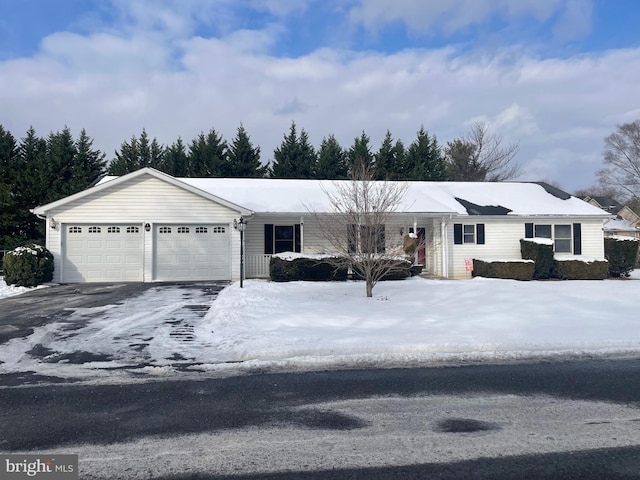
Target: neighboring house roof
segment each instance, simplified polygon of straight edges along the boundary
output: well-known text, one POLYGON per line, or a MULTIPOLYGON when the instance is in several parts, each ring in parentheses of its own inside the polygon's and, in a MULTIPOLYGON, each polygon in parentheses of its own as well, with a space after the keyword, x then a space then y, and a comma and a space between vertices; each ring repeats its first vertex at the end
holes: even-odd
POLYGON ((629 206, 625 206, 618 212, 618 216, 626 220, 630 223, 635 226, 640 226, 640 216, 633 210, 629 206))
POLYGON ((603 229, 608 232, 640 232, 640 228, 633 226, 628 220, 620 218, 610 220, 604 224, 603 229))
MULTIPOLYGON (((432 214, 471 215, 577 216, 608 217, 607 213, 596 207, 556 189, 533 183, 511 182, 494 183, 478 182, 399 182, 407 185, 407 191, 402 205, 398 207, 398 212, 432 214)), ((175 178, 152 169, 145 168, 121 177, 105 177, 94 187, 56 202, 34 209, 34 213, 42 214, 54 208, 141 175, 148 174, 227 206, 246 215, 252 212, 305 214, 311 211, 322 213, 332 211, 326 192, 335 192, 337 187, 350 181, 243 178, 175 178)))
POLYGON ((610 213, 616 214, 624 207, 619 202, 612 198, 607 196, 588 196, 584 198, 585 201, 602 209, 610 213))

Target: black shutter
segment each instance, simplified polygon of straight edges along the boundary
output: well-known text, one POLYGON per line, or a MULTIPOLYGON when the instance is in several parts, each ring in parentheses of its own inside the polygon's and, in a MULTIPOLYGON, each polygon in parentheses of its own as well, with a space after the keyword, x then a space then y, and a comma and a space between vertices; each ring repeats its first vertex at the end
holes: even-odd
POLYGON ((273 236, 274 224, 264 224, 264 231, 265 232, 264 239, 264 254, 274 254, 274 243, 273 236))
POLYGON ((581 255, 581 224, 579 223, 574 223, 573 226, 573 253, 576 255, 581 255))
POLYGON ((295 224, 294 227, 294 251, 299 253, 300 251, 301 253, 301 225, 299 224, 295 224))
POLYGON ((477 244, 485 244, 485 224, 477 224, 476 226, 477 244))
POLYGON ((462 224, 454 224, 454 244, 461 244, 463 243, 463 239, 462 230, 463 232, 462 224))
POLYGON ((349 253, 355 253, 356 251, 357 239, 357 231, 356 226, 355 224, 351 224, 347 226, 348 248, 349 253))
POLYGON ((534 238, 534 224, 532 223, 525 223, 525 238, 534 238))
POLYGON ((379 225, 377 229, 378 230, 377 241, 377 253, 385 253, 386 251, 386 236, 385 225, 379 225))

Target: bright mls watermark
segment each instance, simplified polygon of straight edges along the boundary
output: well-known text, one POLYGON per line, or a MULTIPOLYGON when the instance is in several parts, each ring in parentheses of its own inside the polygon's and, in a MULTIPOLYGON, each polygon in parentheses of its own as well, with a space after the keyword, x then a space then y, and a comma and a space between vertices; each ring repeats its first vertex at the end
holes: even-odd
POLYGON ((10 455, 0 455, 0 479, 5 480, 32 479, 63 480, 74 480, 78 479, 78 455, 25 455, 14 454, 10 455))

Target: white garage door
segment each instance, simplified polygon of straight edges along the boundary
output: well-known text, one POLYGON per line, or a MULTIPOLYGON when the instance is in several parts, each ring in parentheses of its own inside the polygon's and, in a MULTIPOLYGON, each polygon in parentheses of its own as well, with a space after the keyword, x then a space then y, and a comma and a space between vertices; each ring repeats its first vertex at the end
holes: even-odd
POLYGON ((155 280, 164 281, 189 280, 229 280, 231 276, 230 259, 230 234, 228 225, 155 225, 155 280))
POLYGON ((65 237, 63 259, 62 281, 71 283, 82 282, 100 282, 143 281, 143 237, 142 228, 138 225, 115 224, 103 225, 78 225, 65 225, 65 237))

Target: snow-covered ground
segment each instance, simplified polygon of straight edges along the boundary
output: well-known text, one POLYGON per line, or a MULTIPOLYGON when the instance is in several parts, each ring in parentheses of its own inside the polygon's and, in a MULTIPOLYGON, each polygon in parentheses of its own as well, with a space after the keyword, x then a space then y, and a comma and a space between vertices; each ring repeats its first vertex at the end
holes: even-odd
MULTIPOLYGON (((433 280, 418 278, 377 284, 372 300, 365 298, 363 282, 314 283, 310 282, 278 283, 248 279, 241 290, 237 282, 223 290, 207 312, 195 317, 192 309, 203 299, 184 296, 184 290, 161 285, 121 304, 91 309, 77 309, 62 322, 39 327, 28 338, 12 340, 0 347, 0 373, 27 371, 64 377, 109 376, 137 367, 137 373, 172 375, 180 370, 253 371, 276 368, 301 369, 415 365, 445 362, 512 360, 545 357, 640 353, 640 329, 638 307, 640 271, 636 270, 630 280, 522 282, 481 278, 465 281, 433 280), (79 352, 92 354, 93 362, 78 364, 69 359, 79 352)), ((21 293, 0 283, 0 295, 21 293)))

